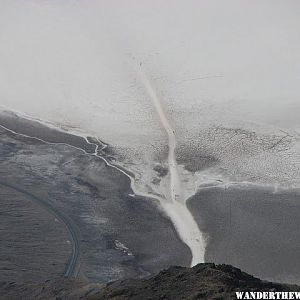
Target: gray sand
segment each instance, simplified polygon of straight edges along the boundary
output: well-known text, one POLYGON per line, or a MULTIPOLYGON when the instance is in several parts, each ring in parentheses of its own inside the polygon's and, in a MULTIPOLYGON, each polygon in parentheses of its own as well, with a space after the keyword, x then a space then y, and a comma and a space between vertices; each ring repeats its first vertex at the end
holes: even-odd
MULTIPOLYGON (((171 265, 189 266, 191 259, 191 254, 189 249, 178 237, 173 225, 158 208, 156 203, 146 198, 129 196, 132 192, 128 177, 117 170, 107 166, 102 160, 94 156, 84 154, 80 151, 65 145, 51 145, 42 143, 35 140, 17 136, 0 129, 0 180, 12 183, 16 186, 48 201, 54 207, 70 218, 79 229, 81 238, 80 245, 81 252, 79 277, 91 281, 104 282, 131 277, 147 276, 171 265)), ((52 264, 55 256, 55 250, 60 251, 60 247, 53 247, 50 253, 45 251, 44 255, 37 257, 34 251, 27 251, 22 254, 22 260, 30 261, 35 264, 44 259, 37 273, 35 269, 29 266, 25 267, 27 276, 23 280, 35 280, 40 273, 42 279, 48 276, 48 264, 52 264)), ((34 234, 31 241, 30 230, 34 230, 34 225, 28 223, 27 227, 15 227, 12 219, 11 232, 8 226, 5 236, 12 235, 13 243, 18 243, 21 249, 26 245, 17 238, 28 231, 26 242, 29 246, 36 238, 34 234)), ((9 251, 5 243, 0 243, 0 256, 6 255, 6 260, 21 256, 18 251, 9 251)), ((18 277, 18 281, 22 281, 22 275, 19 265, 15 265, 10 271, 10 280, 18 277)), ((52 242, 48 235, 51 231, 52 222, 45 222, 42 233, 43 238, 52 242)), ((39 206, 24 201, 25 210, 28 205, 33 214, 37 213, 42 210, 39 206)), ((61 243, 60 230, 66 230, 63 226, 57 229, 57 238, 53 243, 61 243)), ((35 243, 39 253, 43 252, 44 243, 35 243)), ((15 206, 14 201, 22 201, 12 194, 10 200, 15 206)), ((61 265, 57 270, 57 276, 64 274, 61 265)), ((0 263, 0 277, 5 266, 5 262, 0 263)), ((1 221, 5 224, 10 221, 4 216, 1 221)), ((65 261, 59 261, 63 265, 67 263, 68 256, 65 261)), ((5 199, 1 198, 1 205, 5 204, 5 199)), ((25 222, 22 215, 19 220, 25 222)), ((44 140, 47 137, 44 131, 44 140)))
POLYGON ((48 279, 55 278, 63 273, 67 262, 71 253, 71 246, 67 239, 69 239, 66 228, 51 214, 40 206, 33 202, 26 195, 0 184, 0 234, 1 238, 0 255, 0 281, 8 281, 21 282, 30 280, 37 281, 44 281, 48 279))
POLYGON ((300 283, 300 277, 300 195, 299 191, 280 192, 274 193, 270 190, 258 188, 231 187, 227 189, 219 187, 201 190, 189 200, 188 205, 197 220, 201 230, 206 234, 208 241, 205 260, 208 262, 227 263, 241 268, 245 271, 265 279, 291 283, 300 283))

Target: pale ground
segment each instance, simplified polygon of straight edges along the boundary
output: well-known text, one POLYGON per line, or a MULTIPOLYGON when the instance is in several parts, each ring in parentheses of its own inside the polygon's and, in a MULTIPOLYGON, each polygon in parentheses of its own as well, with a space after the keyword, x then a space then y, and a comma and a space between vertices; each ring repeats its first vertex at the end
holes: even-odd
MULTIPOLYGON (((172 7, 163 1, 145 3, 135 0, 124 3, 109 1, 23 1, 1 1, 0 52, 0 105, 58 125, 96 135, 119 149, 120 159, 135 172, 142 190, 160 192, 151 182, 154 176, 153 165, 166 157, 167 137, 162 129, 154 106, 136 72, 136 66, 141 63, 145 73, 164 104, 164 109, 174 129, 180 151, 189 152, 194 148, 204 156, 215 157, 218 161, 218 168, 209 172, 224 177, 239 177, 248 180, 299 184, 299 123, 298 119, 300 86, 299 82, 300 52, 299 15, 300 3, 296 1, 243 1, 232 0, 221 3, 215 0, 189 1, 173 1, 172 7), (271 148, 283 137, 284 149, 271 148), (248 132, 235 132, 243 128, 248 132)), ((186 194, 191 195, 195 189, 197 178, 181 169, 182 181, 189 177, 189 187, 186 194)))

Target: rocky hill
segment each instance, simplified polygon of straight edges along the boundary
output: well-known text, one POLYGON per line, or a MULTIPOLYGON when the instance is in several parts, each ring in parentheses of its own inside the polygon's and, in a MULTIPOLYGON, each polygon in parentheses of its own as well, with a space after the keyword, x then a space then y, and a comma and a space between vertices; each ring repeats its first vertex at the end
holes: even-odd
POLYGON ((78 280, 62 279, 53 280, 38 284, 30 283, 20 285, 13 283, 2 283, 0 286, 1 295, 0 299, 75 299, 102 300, 106 299, 123 300, 127 299, 134 300, 148 299, 155 300, 167 300, 186 299, 190 300, 203 299, 236 299, 235 292, 239 291, 248 292, 271 292, 300 291, 300 287, 263 281, 248 274, 243 272, 239 269, 228 265, 217 265, 209 263, 199 264, 193 268, 175 267, 171 267, 150 278, 144 279, 131 279, 109 283, 105 286, 100 284, 92 283, 85 283, 78 280))

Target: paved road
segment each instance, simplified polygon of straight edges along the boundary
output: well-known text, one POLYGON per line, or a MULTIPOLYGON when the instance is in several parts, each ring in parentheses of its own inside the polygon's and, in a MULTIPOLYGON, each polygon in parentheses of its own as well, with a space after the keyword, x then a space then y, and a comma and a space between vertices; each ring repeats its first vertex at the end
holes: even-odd
POLYGON ((43 199, 15 185, 6 182, 0 181, 0 185, 10 188, 18 192, 23 194, 41 206, 53 215, 66 226, 69 232, 71 238, 72 244, 72 253, 64 272, 63 276, 68 277, 77 277, 78 272, 79 268, 80 256, 80 236, 79 231, 76 226, 70 218, 54 207, 53 208, 52 204, 45 199, 43 199))

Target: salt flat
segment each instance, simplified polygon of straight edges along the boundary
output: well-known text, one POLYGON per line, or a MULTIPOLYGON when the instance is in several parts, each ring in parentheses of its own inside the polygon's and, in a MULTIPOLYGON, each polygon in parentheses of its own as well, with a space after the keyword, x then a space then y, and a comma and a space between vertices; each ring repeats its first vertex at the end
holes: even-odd
POLYGON ((297 188, 300 184, 299 103, 300 35, 299 22, 300 3, 292 0, 282 1, 260 0, 244 1, 232 0, 221 2, 216 0, 186 1, 173 0, 171 5, 165 1, 147 2, 132 0, 122 3, 115 1, 40 1, 34 0, 23 2, 13 0, 0 3, 0 106, 4 109, 18 112, 22 116, 83 136, 91 136, 99 138, 110 146, 114 154, 115 164, 124 168, 134 174, 135 193, 165 200, 170 193, 171 171, 160 177, 156 169, 170 170, 170 135, 164 126, 145 83, 136 71, 141 67, 145 77, 156 94, 176 141, 176 171, 182 188, 180 193, 185 202, 203 186, 236 182, 272 186, 275 190, 279 188, 297 188))
MULTIPOLYGON (((276 134, 278 127, 289 131, 298 142, 292 145, 293 164, 299 165, 299 124, 296 112, 299 108, 299 16, 300 4, 295 1, 241 1, 232 0, 221 3, 217 1, 175 1, 170 5, 161 1, 153 3, 142 3, 134 0, 124 3, 101 1, 78 2, 74 1, 31 1, 23 2, 13 1, 1 1, 0 58, 0 105, 67 128, 90 133, 117 147, 123 155, 126 149, 130 148, 124 159, 139 176, 142 185, 151 185, 153 161, 163 160, 167 142, 156 112, 143 85, 138 77, 135 67, 141 63, 146 74, 165 104, 164 108, 174 126, 178 142, 183 148, 195 144, 205 148, 207 140, 201 140, 203 128, 217 126, 235 129, 245 127, 253 131, 268 130, 269 135, 276 134), (137 166, 132 165, 143 160, 143 167, 150 165, 146 173, 137 166)), ((249 160, 241 147, 234 155, 240 166, 224 153, 231 153, 235 144, 228 143, 224 152, 217 155, 227 162, 222 165, 230 174, 236 168, 235 174, 251 172, 251 177, 256 177, 257 168, 252 160, 264 160, 259 151, 249 160), (243 165, 247 165, 247 170, 241 170, 243 165)), ((218 136, 215 142, 202 151, 209 155, 212 148, 219 152, 218 136)), ((280 179, 273 169, 267 180, 280 179)), ((286 169, 295 169, 294 165, 286 165, 286 169)), ((281 160, 286 158, 283 153, 281 160)))

